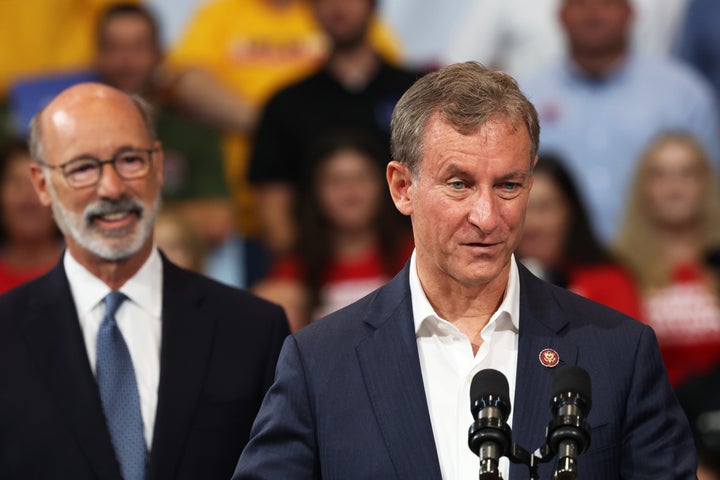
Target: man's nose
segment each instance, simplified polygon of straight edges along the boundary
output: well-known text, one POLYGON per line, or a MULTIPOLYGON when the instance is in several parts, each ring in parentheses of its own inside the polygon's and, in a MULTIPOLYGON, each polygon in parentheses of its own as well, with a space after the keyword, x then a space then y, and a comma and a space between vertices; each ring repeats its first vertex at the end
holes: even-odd
POLYGON ((101 165, 100 176, 97 186, 97 192, 100 197, 111 198, 118 198, 124 194, 126 187, 125 181, 119 176, 112 163, 106 163, 101 165))
POLYGON ((498 226, 498 208, 497 204, 498 200, 490 189, 481 189, 472 200, 472 204, 468 216, 468 221, 484 233, 491 233, 498 226))

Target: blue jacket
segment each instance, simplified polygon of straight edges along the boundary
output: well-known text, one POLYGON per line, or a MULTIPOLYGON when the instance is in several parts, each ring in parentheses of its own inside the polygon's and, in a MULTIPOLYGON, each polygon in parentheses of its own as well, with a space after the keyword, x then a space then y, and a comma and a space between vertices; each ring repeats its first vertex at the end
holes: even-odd
MULTIPOLYGON (((260 479, 441 479, 441 475, 418 358, 407 267, 389 283, 360 301, 288 337, 281 352, 275 378, 252 429, 251 438, 238 463, 233 480, 260 479)), ((629 317, 537 279, 520 265, 520 313, 516 395, 514 400, 513 441, 532 451, 545 442, 545 429, 552 416, 547 400, 555 370, 541 366, 537 354, 547 346, 557 351, 563 364, 577 365, 589 371, 593 386, 593 407, 587 419, 593 429, 590 449, 579 458, 579 479, 695 479, 696 459, 688 424, 669 385, 653 331, 629 317)), ((509 477, 515 480, 528 479, 527 467, 512 464, 509 477)), ((550 479, 553 463, 542 465, 539 478, 550 479)))

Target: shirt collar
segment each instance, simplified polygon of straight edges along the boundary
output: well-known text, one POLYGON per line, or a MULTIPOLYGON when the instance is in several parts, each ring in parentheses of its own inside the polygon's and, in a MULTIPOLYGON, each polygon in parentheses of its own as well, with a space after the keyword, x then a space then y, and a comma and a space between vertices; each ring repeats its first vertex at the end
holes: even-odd
MULTIPOLYGON (((154 246, 149 257, 135 275, 128 280, 120 289, 131 301, 150 314, 156 317, 160 317, 162 300, 162 263, 158 250, 154 246)), ((66 250, 63 260, 66 274, 77 309, 80 316, 87 314, 99 304, 111 290, 108 286, 84 267, 66 250)))
MULTIPOLYGON (((519 312, 520 294, 519 275, 514 254, 511 257, 508 282, 502 302, 496 311, 491 317, 489 323, 497 322, 504 318, 508 318, 515 332, 519 332, 519 312)), ((426 319, 442 319, 434 310, 426 296, 421 284, 417 273, 416 260, 416 252, 413 251, 410 262, 409 281, 415 331, 416 335, 426 319)))

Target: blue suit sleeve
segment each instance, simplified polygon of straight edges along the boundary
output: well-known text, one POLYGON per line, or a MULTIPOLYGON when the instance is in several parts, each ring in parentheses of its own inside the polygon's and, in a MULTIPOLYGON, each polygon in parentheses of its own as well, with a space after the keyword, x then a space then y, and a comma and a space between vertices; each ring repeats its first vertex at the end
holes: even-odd
POLYGON ((663 364, 654 332, 648 327, 644 327, 636 353, 631 387, 625 408, 625 418, 623 432, 621 471, 621 478, 637 480, 678 479, 696 479, 696 457, 694 445, 687 420, 670 386, 663 364))
POLYGON ((232 480, 275 480, 284 478, 299 479, 320 479, 314 424, 314 414, 311 407, 309 390, 300 352, 294 337, 289 335, 284 342, 279 358, 274 381, 267 394, 252 428, 250 441, 240 457, 232 480))

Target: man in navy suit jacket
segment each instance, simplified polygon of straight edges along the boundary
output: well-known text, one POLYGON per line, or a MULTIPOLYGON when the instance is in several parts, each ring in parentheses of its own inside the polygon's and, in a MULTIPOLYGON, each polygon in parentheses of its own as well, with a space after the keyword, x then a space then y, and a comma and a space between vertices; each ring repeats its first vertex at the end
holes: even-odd
MULTIPOLYGON (((513 252, 519 241, 537 156, 539 130, 536 111, 507 74, 489 71, 475 63, 456 64, 420 79, 402 98, 393 113, 392 140, 394 160, 387 165, 388 184, 397 209, 411 217, 416 250, 407 266, 390 283, 360 301, 288 337, 280 354, 275 380, 254 423, 251 439, 238 462, 234 479, 391 479, 470 479, 478 476, 478 458, 466 447, 470 422, 469 384, 476 372, 487 367, 499 370, 510 380, 513 441, 531 451, 543 445, 552 414, 548 404, 554 372, 561 365, 576 365, 588 371, 592 380, 591 445, 578 459, 578 479, 695 479, 696 459, 688 425, 669 386, 653 330, 623 315, 539 280, 514 260, 513 252)), ((505 479, 528 479, 528 468, 502 460, 499 469, 505 479)), ((550 478, 554 466, 550 463, 540 466, 540 478, 550 478)))
POLYGON ((140 480, 145 479, 228 479, 232 472, 264 395, 270 385, 280 347, 289 330, 281 308, 171 264, 155 248, 152 232, 162 183, 163 150, 152 132, 152 119, 144 101, 101 84, 81 84, 65 90, 38 115, 31 128, 32 181, 42 202, 50 206, 68 245, 63 258, 53 271, 0 297, 0 479, 140 480), (103 299, 113 290, 126 296, 113 316, 128 353, 121 360, 102 349, 100 330, 108 324, 103 299), (124 446, 130 433, 124 429, 134 422, 114 421, 105 413, 112 402, 136 406, 132 441, 139 454, 132 458, 137 476, 124 475, 128 464, 118 452, 118 445, 124 446), (114 384, 117 389, 104 396, 99 375, 101 354, 116 361, 102 364, 106 374, 119 365, 133 373, 134 390, 127 381, 114 384), (119 389, 135 392, 130 396, 120 394, 119 389))

